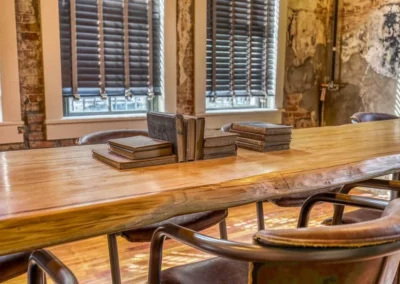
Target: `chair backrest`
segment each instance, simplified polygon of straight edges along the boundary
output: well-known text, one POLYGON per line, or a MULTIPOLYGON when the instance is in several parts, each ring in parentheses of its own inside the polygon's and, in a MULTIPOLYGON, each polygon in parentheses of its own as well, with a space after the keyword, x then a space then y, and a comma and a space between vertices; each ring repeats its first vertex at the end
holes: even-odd
POLYGON ((347 283, 351 284, 366 283, 393 283, 399 265, 400 255, 400 199, 391 202, 384 212, 381 219, 349 225, 309 228, 260 231, 254 237, 254 242, 265 247, 279 247, 287 251, 287 257, 284 261, 258 262, 252 263, 249 275, 250 279, 249 283, 263 283, 262 279, 278 283, 347 283), (300 261, 297 255, 295 260, 294 252, 298 253, 304 251, 304 256, 300 261), (318 259, 318 254, 324 253, 324 259, 318 259))
POLYGON ((79 139, 78 144, 81 145, 106 144, 110 139, 116 139, 121 138, 132 137, 141 135, 142 136, 148 136, 148 132, 145 130, 139 130, 123 129, 121 130, 114 130, 98 132, 89 134, 84 136, 79 139))
POLYGON ((369 122, 378 121, 395 119, 399 119, 399 117, 394 115, 383 113, 360 112, 359 112, 358 112, 354 114, 350 118, 353 124, 369 122))

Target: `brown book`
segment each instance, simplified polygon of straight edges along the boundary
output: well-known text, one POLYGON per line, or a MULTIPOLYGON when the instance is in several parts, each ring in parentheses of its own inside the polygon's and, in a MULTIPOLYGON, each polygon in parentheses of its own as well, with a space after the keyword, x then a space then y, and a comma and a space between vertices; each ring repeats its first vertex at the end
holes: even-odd
POLYGON ((203 149, 205 130, 205 118, 203 117, 197 117, 196 124, 196 145, 195 156, 195 160, 199 160, 202 159, 203 155, 203 149))
POLYGON ((186 149, 184 131, 184 119, 182 115, 178 114, 174 114, 155 112, 148 112, 147 117, 147 121, 148 127, 149 137, 162 140, 171 142, 172 143, 175 155, 178 157, 178 162, 182 162, 186 161, 186 149))
POLYGON ((290 144, 290 140, 288 141, 279 141, 275 142, 265 141, 260 141, 246 138, 240 137, 238 137, 237 140, 239 142, 250 144, 262 147, 266 147, 284 145, 288 145, 290 144))
POLYGON ((110 146, 110 150, 115 153, 122 156, 126 157, 126 158, 135 160, 146 159, 161 157, 165 156, 169 156, 173 154, 172 147, 172 146, 164 148, 150 150, 148 151, 141 151, 137 152, 133 151, 130 151, 126 149, 111 145, 110 146))
POLYGON ((289 144, 285 145, 274 146, 264 147, 246 143, 241 142, 237 142, 239 148, 242 148, 255 151, 261 152, 265 152, 278 151, 291 149, 289 144))
POLYGON ((191 161, 195 160, 196 144, 196 117, 190 116, 184 116, 184 120, 186 143, 186 161, 191 161))
POLYGON ((133 136, 135 137, 130 137, 117 139, 113 139, 109 140, 109 145, 125 149, 132 152, 148 151, 163 148, 171 147, 171 142, 156 139, 144 136, 133 136))
POLYGON ((98 159, 98 160, 114 167, 120 170, 137 168, 144 167, 160 165, 170 164, 176 162, 176 156, 174 155, 167 156, 149 159, 141 160, 134 160, 128 159, 112 152, 107 149, 100 149, 98 150, 92 150, 94 158, 98 159))
POLYGON ((221 158, 229 157, 233 156, 237 156, 237 151, 233 151, 231 152, 227 152, 214 154, 204 155, 204 160, 214 159, 221 158))
POLYGON ((233 123, 232 125, 232 129, 234 130, 247 132, 268 135, 280 135, 291 134, 292 132, 292 126, 281 125, 262 122, 240 122, 238 123, 233 123))
POLYGON ((219 147, 205 147, 203 151, 204 151, 204 155, 208 155, 221 153, 232 152, 237 150, 237 146, 236 144, 232 144, 232 145, 223 146, 219 147))
POLYGON ((235 133, 225 132, 223 132, 219 130, 205 130, 204 139, 204 147, 220 147, 229 145, 236 144, 236 140, 239 135, 235 133))
POLYGON ((279 141, 284 141, 291 140, 291 134, 275 135, 269 135, 259 134, 247 132, 240 131, 231 129, 230 132, 238 134, 240 138, 241 137, 246 138, 254 140, 263 141, 268 141, 272 142, 279 141))

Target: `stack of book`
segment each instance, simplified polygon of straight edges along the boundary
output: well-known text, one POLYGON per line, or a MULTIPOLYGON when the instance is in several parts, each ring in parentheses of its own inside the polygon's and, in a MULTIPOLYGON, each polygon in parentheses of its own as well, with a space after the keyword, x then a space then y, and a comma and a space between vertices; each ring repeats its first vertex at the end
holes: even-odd
POLYGON ((160 165, 168 164, 176 162, 176 155, 173 154, 172 143, 165 141, 143 136, 137 136, 133 137, 123 138, 109 140, 109 149, 97 149, 93 150, 93 155, 96 159, 122 170, 123 169, 129 169, 141 167, 160 165))
POLYGON ((237 146, 236 142, 239 135, 234 133, 227 132, 223 132, 219 130, 205 130, 204 140, 203 157, 205 160, 210 159, 221 158, 233 156, 237 156, 237 146))
POLYGON ((233 123, 230 132, 233 133, 238 134, 237 143, 239 147, 251 150, 262 152, 277 151, 290 149, 291 137, 292 131, 292 127, 290 126, 273 124, 261 122, 241 122, 239 123, 233 123))
POLYGON ((149 112, 147 115, 147 121, 148 125, 149 137, 172 142, 174 152, 177 156, 178 162, 182 162, 198 160, 202 158, 205 121, 204 117, 187 116, 176 114, 153 112, 149 112))

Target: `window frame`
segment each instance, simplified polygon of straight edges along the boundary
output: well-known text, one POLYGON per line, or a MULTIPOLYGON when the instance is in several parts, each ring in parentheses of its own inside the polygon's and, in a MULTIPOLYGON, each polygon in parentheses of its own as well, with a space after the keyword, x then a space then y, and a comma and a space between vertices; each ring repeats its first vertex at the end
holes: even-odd
POLYGON ((24 141, 23 133, 19 133, 18 128, 24 125, 21 116, 21 104, 19 78, 19 70, 17 40, 17 36, 15 11, 15 1, 0 1, 0 63, 1 73, 0 77, 1 83, 1 100, 0 107, 2 107, 0 115, 0 144, 20 143, 24 141))
MULTIPOLYGON (((46 117, 45 125, 46 123, 47 140, 75 138, 94 132, 107 130, 128 128, 143 129, 147 129, 146 117, 145 113, 114 114, 100 115, 90 115, 79 117, 64 117, 61 75, 61 59, 59 20, 59 12, 58 1, 52 0, 42 0, 41 6, 42 38, 45 95, 46 117)), ((168 38, 168 44, 164 44, 164 70, 169 70, 163 75, 164 87, 160 101, 160 111, 175 112, 176 108, 176 31, 176 0, 165 0, 164 9, 165 24, 163 28, 164 32, 164 39, 168 38)))
MULTIPOLYGON (((206 59, 207 25, 207 1, 201 0, 195 0, 195 47, 195 109, 196 115, 210 117, 208 127, 214 127, 222 123, 232 122, 234 120, 254 120, 267 121, 276 123, 280 123, 282 119, 282 115, 284 90, 285 64, 285 52, 280 53, 277 57, 276 72, 276 85, 275 108, 269 109, 242 109, 220 110, 206 110, 206 59)), ((287 14, 288 0, 280 0, 278 42, 278 50, 286 51, 287 23, 287 14)))
MULTIPOLYGON (((47 140, 75 138, 97 131, 126 128, 147 129, 146 114, 122 114, 98 116, 72 117, 64 117, 63 110, 61 75, 59 18, 58 1, 50 0, 41 0, 42 41, 43 49, 44 78, 45 94, 47 140)), ((195 52, 194 56, 195 64, 195 86, 194 90, 195 100, 195 115, 206 117, 206 128, 219 128, 223 124, 241 120, 250 120, 267 121, 273 123, 281 123, 282 119, 283 99, 283 88, 285 72, 285 52, 279 53, 277 65, 277 92, 275 98, 275 109, 222 110, 206 111, 205 105, 206 83, 206 59, 207 0, 194 0, 194 15, 195 19, 194 26, 195 52)), ((176 113, 177 105, 177 61, 176 8, 177 0, 165 0, 164 7, 164 40, 168 42, 164 47, 164 91, 160 101, 161 111, 176 113)), ((287 0, 280 0, 280 12, 278 50, 286 50, 287 0)))

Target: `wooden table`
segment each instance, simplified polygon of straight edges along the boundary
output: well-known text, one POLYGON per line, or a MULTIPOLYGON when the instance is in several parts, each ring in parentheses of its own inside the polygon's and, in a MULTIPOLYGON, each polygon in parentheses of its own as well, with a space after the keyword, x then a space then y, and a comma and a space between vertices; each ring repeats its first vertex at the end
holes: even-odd
POLYGON ((9 152, 0 153, 0 255, 30 249, 43 247, 142 226, 163 220, 179 214, 231 207, 271 198, 315 191, 400 171, 400 120, 331 127, 299 130, 294 131, 291 151, 260 153, 240 149, 237 157, 153 167, 121 172, 91 158, 91 148, 105 146, 85 146, 9 152))

